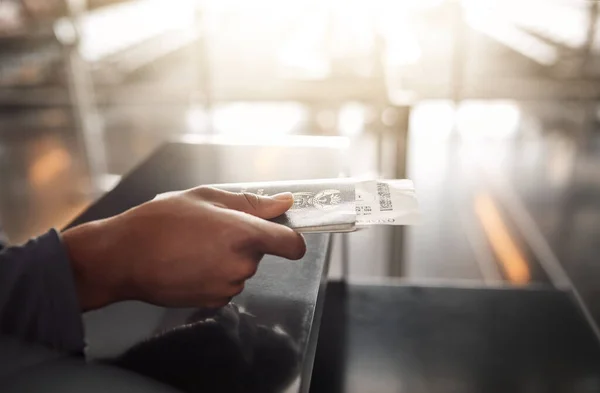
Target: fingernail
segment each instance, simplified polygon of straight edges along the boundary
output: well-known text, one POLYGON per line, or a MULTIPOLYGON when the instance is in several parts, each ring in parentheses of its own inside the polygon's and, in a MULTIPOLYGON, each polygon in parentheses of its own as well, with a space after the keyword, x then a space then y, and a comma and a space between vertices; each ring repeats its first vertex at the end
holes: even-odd
POLYGON ((276 194, 270 197, 276 200, 282 201, 286 201, 293 200, 293 194, 290 192, 285 192, 277 194, 276 194))

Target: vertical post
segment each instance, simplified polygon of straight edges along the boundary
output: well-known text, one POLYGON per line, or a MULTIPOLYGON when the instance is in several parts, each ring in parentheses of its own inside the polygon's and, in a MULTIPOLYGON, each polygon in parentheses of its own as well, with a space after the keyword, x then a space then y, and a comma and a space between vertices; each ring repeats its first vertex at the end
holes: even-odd
POLYGON ((461 99, 464 86, 464 81, 466 57, 466 43, 465 24, 462 6, 457 0, 450 5, 452 6, 453 26, 454 34, 452 67, 451 84, 452 91, 451 92, 452 99, 455 105, 458 105, 461 99))
POLYGON ((3 230, 1 220, 0 221, 0 250, 5 247, 9 244, 8 239, 3 230))
MULTIPOLYGON (((213 115, 214 105, 214 100, 211 82, 211 68, 210 59, 209 36, 209 31, 207 27, 206 15, 207 11, 203 9, 201 4, 197 4, 195 11, 195 27, 197 40, 194 46, 195 49, 194 54, 197 67, 197 81, 196 90, 201 96, 201 101, 207 116, 207 133, 214 133, 213 115)), ((194 99, 192 105, 198 104, 194 99)))
POLYGON ((581 62, 580 71, 581 74, 585 74, 589 61, 592 56, 592 52, 594 45, 598 19, 599 15, 599 1, 590 1, 588 11, 589 18, 587 30, 586 41, 582 48, 582 52, 583 58, 581 62))
POLYGON ((91 192, 95 196, 100 195, 104 190, 107 171, 106 160, 106 153, 104 141, 104 134, 97 108, 94 88, 88 65, 80 55, 81 27, 81 17, 85 11, 87 3, 85 0, 67 0, 68 18, 73 30, 73 34, 69 42, 64 42, 67 67, 66 71, 68 82, 69 96, 73 110, 76 123, 80 133, 78 136, 89 175, 91 192))
POLYGON ((342 233, 338 235, 341 242, 342 276, 342 282, 347 283, 350 277, 350 261, 349 242, 348 233, 342 233))
MULTIPOLYGON (((395 165, 394 178, 407 178, 407 166, 409 139, 409 127, 411 107, 407 105, 395 107, 397 114, 394 126, 395 142, 395 165)), ((393 226, 390 230, 390 254, 388 270, 388 275, 392 277, 401 277, 404 273, 405 268, 404 263, 405 228, 402 226, 393 226)))

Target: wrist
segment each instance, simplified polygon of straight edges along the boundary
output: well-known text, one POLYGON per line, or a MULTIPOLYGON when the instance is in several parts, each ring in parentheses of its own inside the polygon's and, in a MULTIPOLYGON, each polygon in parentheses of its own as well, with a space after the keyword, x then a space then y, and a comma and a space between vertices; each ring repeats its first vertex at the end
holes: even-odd
POLYGON ((65 231, 61 236, 66 247, 74 277, 77 294, 82 311, 87 311, 103 307, 119 300, 121 281, 115 269, 111 269, 108 250, 110 249, 110 232, 106 230, 106 220, 83 224, 65 231))

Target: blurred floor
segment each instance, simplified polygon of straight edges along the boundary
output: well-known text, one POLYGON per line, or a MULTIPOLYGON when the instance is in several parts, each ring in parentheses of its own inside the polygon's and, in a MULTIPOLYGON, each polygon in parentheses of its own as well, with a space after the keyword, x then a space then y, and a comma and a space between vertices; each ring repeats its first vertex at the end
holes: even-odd
MULTIPOLYGON (((422 281, 457 280, 479 282, 494 286, 507 284, 520 285, 552 285, 548 274, 523 237, 491 180, 498 178, 499 174, 490 175, 485 168, 496 164, 505 152, 520 148, 520 136, 527 131, 527 125, 520 122, 522 118, 519 106, 511 102, 465 103, 457 112, 448 101, 420 103, 413 111, 411 117, 408 165, 408 175, 415 183, 423 216, 422 224, 402 229, 384 227, 349 235, 350 259, 349 265, 350 277, 373 277, 390 276, 422 281), (395 247, 401 238, 403 247, 395 247)), ((373 153, 374 147, 363 141, 358 144, 367 151, 358 155, 363 157, 373 153)), ((534 143, 543 144, 546 137, 542 132, 534 143)), ((359 175, 368 169, 359 166, 352 175, 359 175)), ((513 183, 504 183, 503 188, 514 187, 513 183)), ((500 166, 507 171, 510 167, 500 166)))
POLYGON ((30 237, 44 232, 51 227, 61 227, 85 208, 91 200, 85 193, 88 187, 84 170, 78 161, 77 146, 69 132, 50 131, 52 132, 11 133, 7 131, 0 132, 0 216, 10 242, 19 243, 30 237))

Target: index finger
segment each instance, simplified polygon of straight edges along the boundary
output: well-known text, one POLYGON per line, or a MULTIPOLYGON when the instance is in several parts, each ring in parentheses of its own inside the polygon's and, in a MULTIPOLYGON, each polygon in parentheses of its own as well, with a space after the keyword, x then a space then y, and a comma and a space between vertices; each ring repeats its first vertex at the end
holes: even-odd
POLYGON ((293 260, 301 259, 306 254, 306 245, 303 236, 288 227, 258 218, 252 216, 248 216, 249 222, 255 231, 253 237, 253 245, 257 247, 257 251, 264 254, 269 254, 278 256, 293 260))

